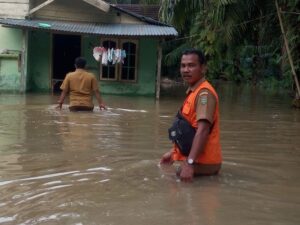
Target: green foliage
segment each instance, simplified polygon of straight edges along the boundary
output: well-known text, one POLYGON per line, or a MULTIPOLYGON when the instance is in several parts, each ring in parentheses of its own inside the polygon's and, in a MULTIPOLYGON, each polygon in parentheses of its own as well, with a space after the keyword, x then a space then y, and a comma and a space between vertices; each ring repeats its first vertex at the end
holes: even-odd
MULTIPOLYGON (((181 37, 179 41, 172 41, 172 49, 166 48, 166 54, 165 61, 168 66, 178 62, 180 53, 186 46, 198 48, 202 49, 209 59, 209 78, 220 78, 240 82, 251 82, 255 85, 267 85, 275 87, 277 84, 287 88, 293 88, 293 82, 290 65, 286 54, 278 19, 275 5, 275 1, 263 0, 245 0, 241 1, 235 0, 162 0, 160 14, 162 20, 175 26, 180 33, 181 37)), ((297 74, 300 74, 300 37, 299 33, 300 27, 300 0, 280 0, 279 4, 283 12, 282 16, 297 74)))
POLYGON ((164 61, 163 61, 165 65, 170 66, 178 63, 180 59, 181 53, 186 49, 192 47, 187 44, 189 43, 184 42, 180 45, 178 45, 175 49, 174 47, 171 43, 163 45, 164 53, 164 61))

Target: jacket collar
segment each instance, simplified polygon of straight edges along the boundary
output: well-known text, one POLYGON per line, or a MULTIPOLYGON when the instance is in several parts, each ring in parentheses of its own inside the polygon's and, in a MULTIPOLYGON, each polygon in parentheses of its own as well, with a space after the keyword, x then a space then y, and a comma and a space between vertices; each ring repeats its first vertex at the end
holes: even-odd
POLYGON ((190 94, 188 93, 193 92, 206 80, 205 77, 203 77, 192 86, 189 86, 186 92, 186 94, 190 94))

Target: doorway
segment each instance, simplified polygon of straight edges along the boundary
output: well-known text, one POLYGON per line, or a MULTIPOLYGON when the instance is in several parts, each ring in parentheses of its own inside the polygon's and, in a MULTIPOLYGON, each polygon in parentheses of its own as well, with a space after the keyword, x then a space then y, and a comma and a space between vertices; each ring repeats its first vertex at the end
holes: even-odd
POLYGON ((79 35, 71 35, 57 34, 53 34, 53 49, 52 60, 53 64, 52 73, 52 91, 56 92, 61 90, 59 88, 65 76, 68 72, 73 71, 75 70, 74 63, 75 58, 80 56, 81 54, 81 36, 79 35))

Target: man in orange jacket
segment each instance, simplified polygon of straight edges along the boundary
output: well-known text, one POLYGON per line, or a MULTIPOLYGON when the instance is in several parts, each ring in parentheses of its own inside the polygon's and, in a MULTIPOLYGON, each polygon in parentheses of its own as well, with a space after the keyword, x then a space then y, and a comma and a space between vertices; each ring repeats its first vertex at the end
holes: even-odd
POLYGON ((180 72, 184 81, 188 83, 189 85, 187 92, 187 96, 180 110, 181 114, 196 131, 195 135, 193 139, 188 153, 185 155, 176 142, 171 150, 163 155, 160 162, 162 164, 171 164, 175 161, 181 161, 178 173, 179 176, 182 181, 191 181, 195 175, 213 175, 218 173, 221 167, 222 157, 220 143, 219 114, 219 102, 217 93, 211 85, 205 78, 206 69, 206 61, 202 51, 194 49, 184 51, 181 58, 180 72))

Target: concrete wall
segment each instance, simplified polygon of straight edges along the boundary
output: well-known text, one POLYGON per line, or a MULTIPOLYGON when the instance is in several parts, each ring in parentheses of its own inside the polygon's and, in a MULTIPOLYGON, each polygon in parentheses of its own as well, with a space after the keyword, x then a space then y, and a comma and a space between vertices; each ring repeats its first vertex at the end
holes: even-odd
POLYGON ((27 91, 51 91, 51 36, 50 32, 36 31, 29 32, 28 51, 28 60, 27 83, 27 91))
POLYGON ((27 14, 28 14, 29 8, 29 0, 0 0, 0 18, 7 18, 24 19, 27 14))
POLYGON ((16 29, 6 28, 0 27, 0 91, 7 91, 14 92, 20 90, 21 76, 21 60, 22 38, 22 30, 16 29))

